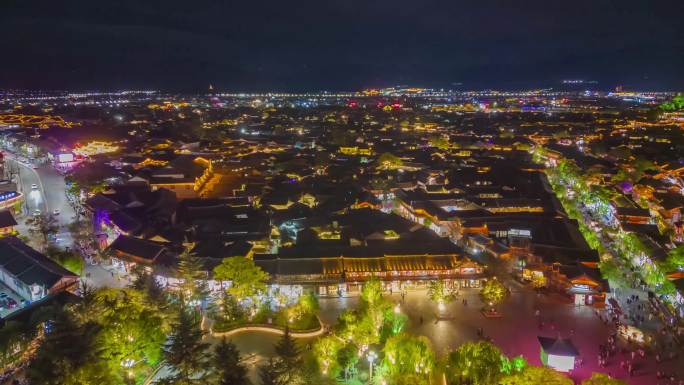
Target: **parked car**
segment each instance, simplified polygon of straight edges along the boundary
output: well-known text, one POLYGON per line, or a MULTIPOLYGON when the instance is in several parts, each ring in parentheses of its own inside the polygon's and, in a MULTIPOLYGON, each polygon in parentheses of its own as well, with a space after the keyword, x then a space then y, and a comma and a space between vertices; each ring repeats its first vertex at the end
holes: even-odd
POLYGON ((17 307, 18 303, 12 298, 8 298, 7 301, 7 306, 9 309, 13 309, 13 308, 17 307))
POLYGON ((60 214, 60 210, 58 209, 54 209, 53 211, 53 215, 58 215, 60 214))
POLYGON ((36 184, 32 184, 31 187, 32 190, 36 190, 38 189, 38 185, 36 184))

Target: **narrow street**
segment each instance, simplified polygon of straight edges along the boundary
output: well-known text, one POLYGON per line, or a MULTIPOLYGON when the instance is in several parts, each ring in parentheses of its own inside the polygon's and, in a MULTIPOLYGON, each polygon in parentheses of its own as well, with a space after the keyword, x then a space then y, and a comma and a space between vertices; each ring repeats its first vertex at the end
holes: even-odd
MULTIPOLYGON (((74 241, 69 230, 69 226, 76 218, 76 213, 66 197, 66 185, 64 176, 49 164, 37 165, 36 169, 19 160, 17 156, 5 150, 6 158, 6 168, 14 171, 18 175, 17 182, 17 189, 25 195, 25 201, 22 207, 22 216, 16 218, 19 225, 17 229, 19 233, 31 239, 35 237, 35 233, 31 233, 26 223, 26 219, 38 210, 44 213, 53 215, 58 226, 58 230, 56 234, 56 245, 61 248, 74 248, 74 241), (33 185, 37 185, 37 189, 32 189, 33 185)), ((130 281, 101 265, 94 265, 86 262, 83 280, 93 287, 125 287, 130 281)))

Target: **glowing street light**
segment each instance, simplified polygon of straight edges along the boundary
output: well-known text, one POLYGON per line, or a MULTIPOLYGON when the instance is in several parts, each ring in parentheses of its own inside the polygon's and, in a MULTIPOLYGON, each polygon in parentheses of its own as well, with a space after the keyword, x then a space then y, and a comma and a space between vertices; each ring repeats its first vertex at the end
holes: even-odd
POLYGON ((372 383, 373 369, 373 363, 376 359, 377 358, 377 354, 373 351, 369 351, 367 355, 367 361, 368 359, 370 369, 369 370, 369 383, 372 383))

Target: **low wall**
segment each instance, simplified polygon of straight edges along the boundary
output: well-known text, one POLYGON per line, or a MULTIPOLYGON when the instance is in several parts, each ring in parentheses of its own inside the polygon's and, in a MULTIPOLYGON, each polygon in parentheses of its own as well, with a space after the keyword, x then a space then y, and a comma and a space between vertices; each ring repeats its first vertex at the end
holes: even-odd
MULTIPOLYGON (((266 324, 248 324, 227 331, 219 332, 215 332, 211 331, 210 334, 214 337, 225 337, 244 332, 252 331, 256 331, 275 334, 279 335, 283 335, 285 330, 284 328, 278 326, 266 324)), ((295 338, 308 338, 320 336, 325 333, 326 329, 318 317, 317 317, 319 325, 317 329, 294 331, 290 330, 290 335, 295 338)))

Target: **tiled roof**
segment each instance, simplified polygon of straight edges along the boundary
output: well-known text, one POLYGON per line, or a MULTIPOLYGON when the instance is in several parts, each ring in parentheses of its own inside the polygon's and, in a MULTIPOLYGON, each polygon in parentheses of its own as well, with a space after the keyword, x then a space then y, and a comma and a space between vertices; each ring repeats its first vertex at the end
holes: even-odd
POLYGON ((77 279, 77 275, 67 270, 41 253, 33 249, 14 236, 0 238, 0 266, 16 278, 28 286, 35 284, 43 285, 49 289, 65 277, 77 279))

